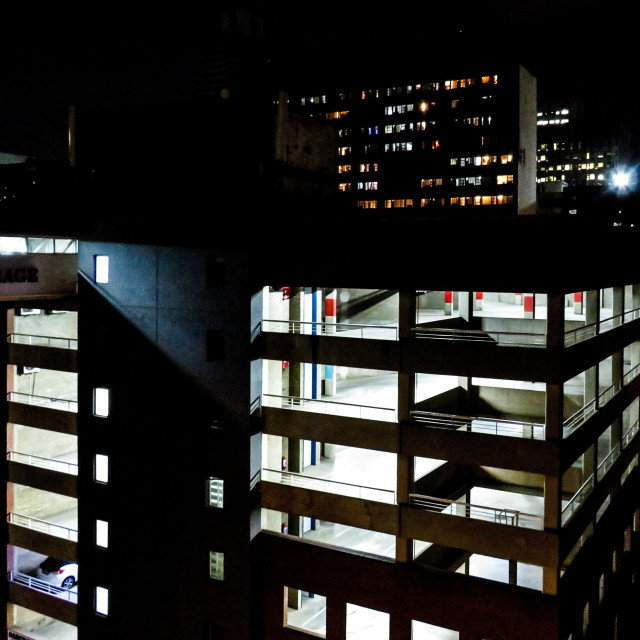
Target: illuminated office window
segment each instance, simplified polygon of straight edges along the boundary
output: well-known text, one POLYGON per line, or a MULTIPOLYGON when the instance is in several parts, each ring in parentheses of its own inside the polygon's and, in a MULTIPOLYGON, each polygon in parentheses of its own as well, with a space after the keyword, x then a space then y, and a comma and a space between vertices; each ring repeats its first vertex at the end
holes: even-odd
POLYGON ((104 548, 108 548, 108 534, 109 524, 107 521, 96 519, 95 542, 96 546, 104 548))
POLYGON ((94 478, 96 482, 104 483, 108 483, 109 479, 109 459, 108 455, 96 454, 94 464, 94 478))
POLYGON ((109 591, 107 588, 98 586, 95 591, 95 609, 96 613, 104 616, 108 615, 109 607, 109 591))
POLYGON ((93 396, 93 415, 99 417, 106 417, 109 415, 110 405, 110 393, 108 388, 95 388, 93 396))
POLYGON ((96 255, 95 258, 95 275, 94 275, 96 283, 109 283, 109 255, 96 255))

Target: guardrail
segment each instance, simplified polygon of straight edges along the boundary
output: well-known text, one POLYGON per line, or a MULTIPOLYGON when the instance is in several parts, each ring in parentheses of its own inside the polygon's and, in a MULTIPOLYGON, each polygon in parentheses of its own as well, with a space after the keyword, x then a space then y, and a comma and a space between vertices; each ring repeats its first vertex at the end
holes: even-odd
POLYGON ((471 432, 488 433, 494 435, 526 438, 545 439, 545 425, 541 423, 490 418, 465 416, 415 410, 410 412, 411 421, 427 425, 432 427, 471 432))
POLYGON ((73 603, 77 603, 77 588, 73 586, 72 590, 57 587, 44 581, 22 573, 14 571, 10 571, 7 575, 8 581, 60 598, 67 600, 73 603))
POLYGON ((565 333, 564 345, 569 346, 585 340, 594 337, 600 333, 603 333, 640 317, 640 308, 636 308, 600 321, 569 331, 565 333))
POLYGON ((589 494, 593 491, 595 484, 593 473, 581 486, 572 497, 562 510, 561 521, 563 527, 577 511, 589 494))
POLYGON ((78 531, 73 529, 35 518, 12 512, 7 514, 7 522, 19 526, 44 533, 56 537, 66 539, 70 541, 77 542, 78 538, 78 531))
POLYGON ((633 438, 638 432, 640 428, 640 423, 638 420, 622 435, 622 447, 624 448, 629 445, 629 444, 633 438))
POLYGON ((391 408, 361 405, 333 401, 304 398, 293 396, 284 396, 272 394, 262 394, 262 406, 282 408, 319 413, 364 419, 373 419, 390 422, 397 422, 397 412, 395 408, 391 408))
POLYGON ((412 329, 412 334, 414 338, 421 339, 434 339, 454 341, 461 341, 484 342, 496 344, 499 346, 515 345, 520 346, 546 346, 546 335, 542 334, 521 332, 505 332, 489 330, 476 330, 436 328, 417 327, 412 329))
POLYGON ((441 498, 416 494, 409 494, 409 504, 430 511, 454 516, 480 520, 538 530, 543 529, 543 520, 541 516, 526 513, 516 510, 505 508, 498 508, 478 505, 441 498))
POLYGON ((77 476, 78 474, 78 466, 77 464, 23 453, 15 451, 8 451, 6 460, 28 465, 77 476))
POLYGON ((78 339, 59 337, 34 335, 28 334, 12 333, 7 336, 7 341, 12 344, 17 344, 33 346, 53 347, 57 348, 77 350, 78 339))
POLYGON ((628 384, 637 377, 640 373, 640 364, 636 365, 633 368, 623 375, 622 381, 624 385, 628 384))
POLYGON ((275 320, 263 319, 259 324, 259 331, 269 332, 288 333, 311 335, 338 335, 336 336, 376 339, 398 340, 398 327, 394 325, 384 325, 352 323, 334 323, 288 320, 275 320))
POLYGON ((392 490, 370 487, 321 478, 317 478, 296 473, 280 471, 269 469, 262 469, 261 480, 300 488, 320 491, 333 494, 391 504, 396 504, 396 492, 392 490))
POLYGON ((7 400, 10 402, 39 406, 77 413, 78 409, 78 403, 76 399, 57 398, 12 391, 7 393, 7 400))
POLYGON ((621 448, 618 443, 607 455, 598 466, 596 472, 597 476, 596 477, 598 482, 604 477, 620 454, 621 448))
POLYGON ((10 628, 12 629, 8 629, 8 640, 37 640, 33 636, 29 636, 19 631, 15 628, 10 628))

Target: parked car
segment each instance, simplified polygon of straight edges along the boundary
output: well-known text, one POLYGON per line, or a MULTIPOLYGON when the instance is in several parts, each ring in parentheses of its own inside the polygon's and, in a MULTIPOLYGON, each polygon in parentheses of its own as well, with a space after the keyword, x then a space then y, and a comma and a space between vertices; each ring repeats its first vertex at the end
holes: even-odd
POLYGON ((56 586, 66 589, 70 589, 77 583, 78 571, 78 564, 64 561, 52 557, 48 557, 38 566, 38 578, 56 586))

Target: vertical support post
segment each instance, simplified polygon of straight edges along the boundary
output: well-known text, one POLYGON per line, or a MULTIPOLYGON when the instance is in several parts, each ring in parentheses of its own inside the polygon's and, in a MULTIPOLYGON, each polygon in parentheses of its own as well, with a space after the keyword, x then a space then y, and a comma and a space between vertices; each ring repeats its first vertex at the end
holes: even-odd
MULTIPOLYGON (((398 374, 398 396, 397 400, 398 412, 397 465, 397 503, 400 505, 409 503, 409 494, 413 491, 414 475, 414 457, 402 453, 402 425, 410 420, 410 413, 415 404, 415 386, 416 376, 415 372, 400 370, 398 374)), ((412 290, 399 292, 399 337, 401 342, 411 340, 411 329, 415 326, 416 318, 416 292, 412 290)), ((397 535, 396 540, 396 560, 402 562, 410 562, 413 558, 413 540, 397 535)))

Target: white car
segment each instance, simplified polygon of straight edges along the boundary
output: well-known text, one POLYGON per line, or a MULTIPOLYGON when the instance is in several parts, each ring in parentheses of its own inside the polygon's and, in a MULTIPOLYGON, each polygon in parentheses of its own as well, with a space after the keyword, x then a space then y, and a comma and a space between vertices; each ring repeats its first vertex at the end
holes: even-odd
POLYGON ((38 566, 38 578, 56 586, 66 589, 70 589, 77 583, 78 575, 78 564, 64 561, 52 557, 48 557, 38 566))

